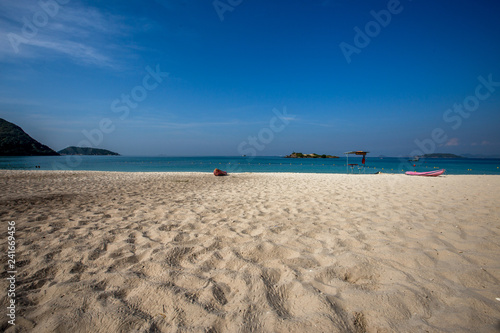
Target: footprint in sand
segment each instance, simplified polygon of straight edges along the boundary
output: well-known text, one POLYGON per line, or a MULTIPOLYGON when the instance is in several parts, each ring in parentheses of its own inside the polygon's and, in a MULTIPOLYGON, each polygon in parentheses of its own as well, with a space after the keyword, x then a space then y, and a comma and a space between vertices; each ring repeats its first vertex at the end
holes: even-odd
POLYGON ((274 310, 279 317, 285 319, 290 318, 290 314, 286 306, 286 302, 288 298, 288 293, 287 288, 283 285, 278 285, 279 280, 281 274, 275 270, 267 269, 262 272, 261 277, 262 281, 263 281, 266 293, 266 298, 269 304, 274 310))

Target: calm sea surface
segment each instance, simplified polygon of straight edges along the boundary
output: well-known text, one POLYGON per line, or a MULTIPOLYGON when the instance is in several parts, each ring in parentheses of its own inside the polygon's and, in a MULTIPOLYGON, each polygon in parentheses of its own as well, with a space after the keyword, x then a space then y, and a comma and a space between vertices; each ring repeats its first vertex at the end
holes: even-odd
MULTIPOLYGON (((404 171, 427 171, 444 168, 448 174, 495 174, 500 175, 500 159, 422 159, 417 162, 409 162, 406 158, 374 157, 366 157, 366 165, 364 169, 359 170, 358 166, 346 167, 346 157, 335 159, 290 159, 282 157, 140 157, 118 156, 58 156, 54 157, 0 157, 0 169, 21 170, 79 170, 102 171, 141 172, 212 172, 215 167, 230 172, 283 172, 306 173, 346 173, 347 171, 357 173, 404 173, 404 171)), ((361 164, 361 157, 349 157, 349 164, 361 164)))

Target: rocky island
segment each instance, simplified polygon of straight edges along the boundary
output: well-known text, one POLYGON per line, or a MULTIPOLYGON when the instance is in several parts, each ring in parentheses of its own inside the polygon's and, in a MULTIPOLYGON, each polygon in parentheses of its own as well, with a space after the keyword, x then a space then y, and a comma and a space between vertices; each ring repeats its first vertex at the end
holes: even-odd
POLYGON ((284 156, 286 157, 284 158, 339 158, 338 156, 330 155, 323 154, 321 155, 313 153, 311 154, 306 154, 293 152, 292 154, 284 156))
POLYGON ((425 154, 421 156, 418 157, 423 158, 451 158, 455 159, 460 158, 465 158, 463 157, 458 155, 447 153, 435 153, 431 154, 425 154))
POLYGON ((95 155, 106 156, 119 156, 120 154, 104 149, 100 149, 88 147, 79 147, 71 146, 59 151, 58 153, 62 155, 92 155, 97 156, 95 155))

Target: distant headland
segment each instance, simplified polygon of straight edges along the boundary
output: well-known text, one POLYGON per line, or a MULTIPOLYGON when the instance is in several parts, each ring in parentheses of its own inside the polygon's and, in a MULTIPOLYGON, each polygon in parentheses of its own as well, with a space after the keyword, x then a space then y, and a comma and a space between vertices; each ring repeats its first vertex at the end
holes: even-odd
POLYGON ((31 137, 20 127, 3 119, 0 118, 0 156, 58 156, 59 154, 47 146, 42 144, 31 137))
POLYGON ((450 158, 455 159, 460 158, 464 158, 463 156, 447 153, 435 153, 431 154, 425 154, 418 157, 423 158, 450 158))
POLYGON ((292 154, 284 156, 286 157, 284 158, 339 158, 338 156, 330 155, 323 154, 321 155, 313 153, 311 154, 306 154, 293 152, 292 154))
POLYGON ((71 146, 57 152, 61 155, 89 155, 120 156, 120 154, 107 150, 88 147, 79 147, 71 146))

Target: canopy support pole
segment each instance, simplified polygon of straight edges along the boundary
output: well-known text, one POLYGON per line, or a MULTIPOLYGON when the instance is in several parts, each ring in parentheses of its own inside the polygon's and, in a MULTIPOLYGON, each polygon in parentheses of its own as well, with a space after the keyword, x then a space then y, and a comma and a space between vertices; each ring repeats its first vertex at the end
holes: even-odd
POLYGON ((349 154, 346 154, 347 161, 346 162, 346 169, 348 175, 349 173, 349 169, 348 158, 349 154))

